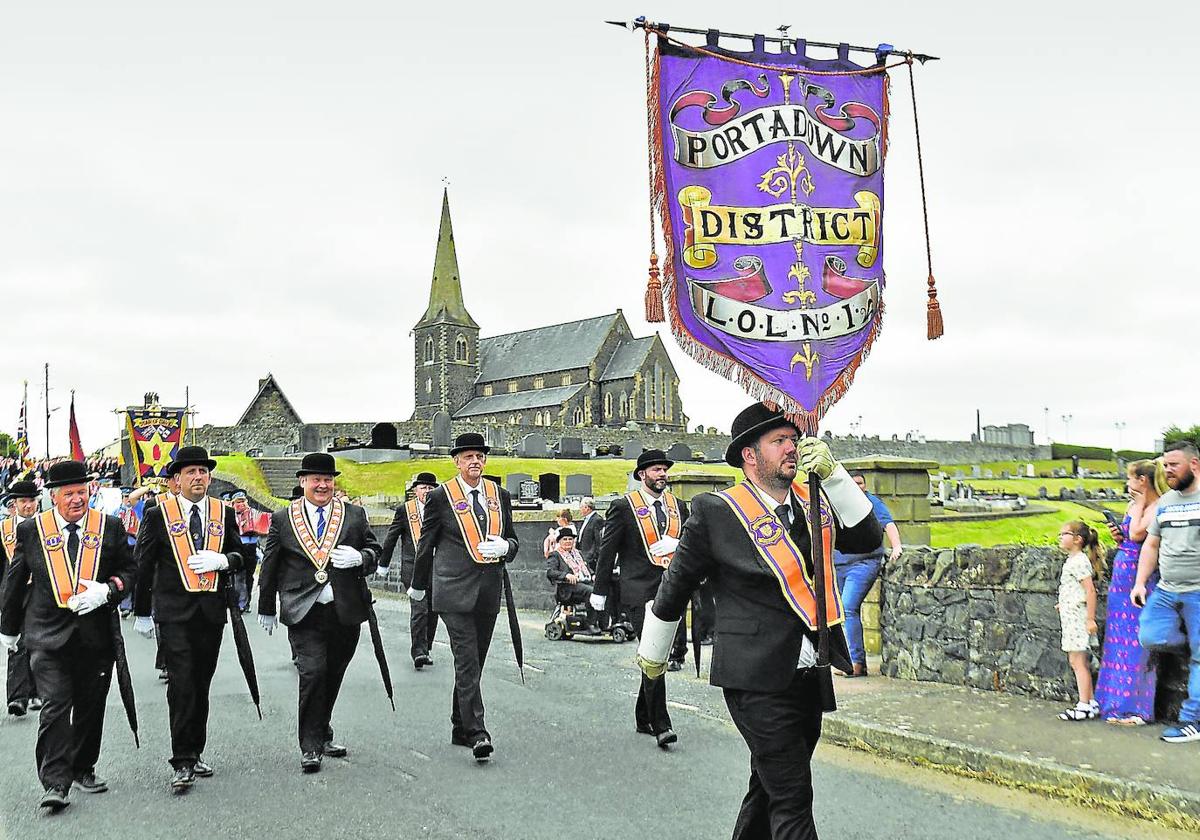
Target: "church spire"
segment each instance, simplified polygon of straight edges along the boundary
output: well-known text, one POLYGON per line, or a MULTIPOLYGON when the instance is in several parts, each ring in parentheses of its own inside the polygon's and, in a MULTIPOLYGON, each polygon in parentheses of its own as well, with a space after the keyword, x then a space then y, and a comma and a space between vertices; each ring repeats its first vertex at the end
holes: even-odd
POLYGON ((414 328, 426 327, 439 322, 445 322, 479 329, 477 324, 466 309, 463 299, 448 200, 448 190, 444 190, 443 201, 429 302, 425 313, 414 328))

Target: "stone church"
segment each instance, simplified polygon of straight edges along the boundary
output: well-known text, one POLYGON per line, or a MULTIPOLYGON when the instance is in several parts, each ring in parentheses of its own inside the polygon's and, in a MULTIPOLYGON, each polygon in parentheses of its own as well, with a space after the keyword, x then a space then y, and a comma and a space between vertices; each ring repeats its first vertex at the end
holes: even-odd
POLYGON ((465 308, 447 194, 444 194, 428 307, 413 329, 415 345, 415 408, 412 420, 429 420, 438 412, 447 412, 454 420, 486 425, 511 425, 620 428, 630 422, 684 432, 688 422, 679 393, 679 379, 660 336, 634 337, 621 310, 595 317, 481 339, 479 325, 465 308))

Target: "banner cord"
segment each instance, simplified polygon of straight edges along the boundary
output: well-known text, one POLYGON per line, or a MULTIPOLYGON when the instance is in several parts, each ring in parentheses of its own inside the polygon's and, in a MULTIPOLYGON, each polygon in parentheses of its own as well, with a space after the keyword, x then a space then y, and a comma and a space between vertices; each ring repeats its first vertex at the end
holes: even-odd
POLYGON ((910 89, 912 100, 917 155, 919 171, 928 270, 927 335, 928 340, 934 340, 944 335, 944 324, 933 272, 929 228, 926 191, 923 167, 923 160, 915 91, 915 79, 911 56, 907 61, 910 78, 910 89))
POLYGON ((649 30, 645 30, 645 72, 647 91, 647 117, 648 183, 650 194, 648 214, 649 218, 650 260, 648 281, 645 297, 645 314, 647 323, 660 323, 665 321, 661 280, 658 265, 659 258, 656 252, 655 221, 655 208, 658 192, 656 186, 654 121, 656 117, 655 112, 658 100, 655 82, 652 74, 650 36, 649 30))

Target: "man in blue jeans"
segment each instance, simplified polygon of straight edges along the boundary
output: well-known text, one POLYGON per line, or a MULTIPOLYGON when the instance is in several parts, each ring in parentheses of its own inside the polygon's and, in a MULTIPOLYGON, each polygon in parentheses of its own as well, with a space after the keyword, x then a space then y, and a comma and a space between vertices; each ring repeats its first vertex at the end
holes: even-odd
POLYGON ((1189 653, 1188 695, 1181 708, 1178 725, 1164 730, 1160 738, 1169 743, 1200 741, 1200 451, 1193 442, 1183 441, 1168 445, 1161 460, 1170 490, 1159 498, 1156 514, 1140 553, 1137 577, 1130 596, 1134 605, 1144 605, 1139 622, 1139 638, 1143 647, 1151 651, 1186 648, 1189 653), (1160 569, 1161 579, 1153 594, 1147 599, 1146 584, 1155 568, 1160 569))
MULTIPOLYGON (((845 610, 845 630, 853 671, 842 675, 849 677, 867 676, 866 655, 862 622, 860 613, 862 604, 878 577, 885 554, 883 542, 872 552, 856 554, 845 554, 835 550, 834 559, 837 581, 845 610)), ((888 559, 895 561, 901 554, 901 542, 898 529, 886 505, 876 496, 866 491, 865 477, 859 472, 851 472, 853 479, 871 503, 875 517, 883 528, 884 535, 891 547, 888 559)))

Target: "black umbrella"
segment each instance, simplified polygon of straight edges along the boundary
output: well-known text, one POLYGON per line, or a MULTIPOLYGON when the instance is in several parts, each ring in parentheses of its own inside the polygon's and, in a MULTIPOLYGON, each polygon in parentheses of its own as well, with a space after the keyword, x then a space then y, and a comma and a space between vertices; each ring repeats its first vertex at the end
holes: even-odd
POLYGON ((510 580, 506 565, 502 569, 503 590, 506 603, 510 633, 516 661, 517 662, 522 684, 526 683, 523 672, 523 644, 510 580))
POLYGON ((140 749, 140 741, 138 733, 138 723, 133 689, 122 632, 121 623, 117 610, 114 608, 110 610, 111 628, 115 657, 114 668, 117 680, 119 692, 134 739, 135 747, 140 749))
POLYGON ((816 667, 823 710, 827 712, 837 711, 829 652, 829 632, 826 593, 824 548, 822 536, 821 509, 821 479, 817 473, 810 471, 808 478, 810 550, 813 563, 813 580, 816 597, 818 645, 816 667))
POLYGON ((226 582, 227 605, 230 617, 233 637, 239 663, 248 687, 251 698, 255 705, 259 720, 263 718, 261 708, 259 689, 251 646, 234 590, 227 575, 226 582))
POLYGON ((373 648, 387 696, 394 713, 395 707, 393 689, 390 673, 390 669, 387 662, 377 618, 372 602, 368 609, 368 625, 373 648))

